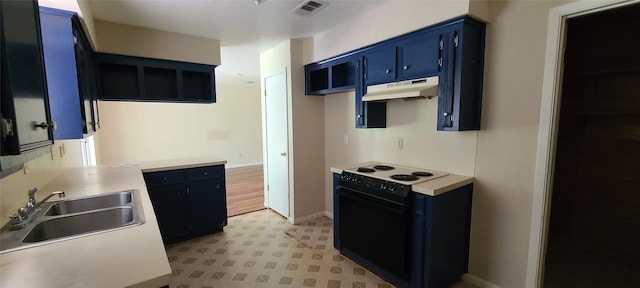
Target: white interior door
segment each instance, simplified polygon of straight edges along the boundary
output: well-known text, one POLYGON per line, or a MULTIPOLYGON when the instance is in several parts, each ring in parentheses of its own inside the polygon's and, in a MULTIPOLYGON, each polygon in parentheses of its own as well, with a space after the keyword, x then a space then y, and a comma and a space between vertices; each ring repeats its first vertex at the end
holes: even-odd
POLYGON ((289 180, 288 145, 288 124, 286 78, 286 70, 277 74, 264 78, 265 95, 266 149, 266 182, 267 195, 265 196, 267 207, 288 218, 289 216, 289 180))

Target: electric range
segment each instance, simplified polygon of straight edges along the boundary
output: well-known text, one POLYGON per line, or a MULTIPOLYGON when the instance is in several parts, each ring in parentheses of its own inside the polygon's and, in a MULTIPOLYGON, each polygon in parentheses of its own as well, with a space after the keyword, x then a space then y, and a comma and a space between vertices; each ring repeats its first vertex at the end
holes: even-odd
POLYGON ((382 199, 404 205, 413 185, 439 178, 449 175, 447 173, 399 165, 383 163, 373 163, 365 166, 354 167, 343 170, 340 177, 340 185, 349 187, 362 193, 371 195, 382 199))

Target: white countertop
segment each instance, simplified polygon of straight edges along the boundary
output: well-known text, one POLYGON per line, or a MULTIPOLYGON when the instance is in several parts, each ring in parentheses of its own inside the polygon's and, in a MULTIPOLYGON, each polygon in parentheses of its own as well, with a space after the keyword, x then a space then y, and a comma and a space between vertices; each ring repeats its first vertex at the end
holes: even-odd
POLYGON ((48 244, 0 254, 0 287, 151 287, 155 288, 170 284, 171 271, 156 219, 142 174, 148 172, 226 164, 226 160, 213 157, 183 159, 135 163, 125 165, 67 168, 61 176, 42 188, 40 193, 46 194, 59 190, 64 190, 67 198, 76 198, 132 189, 139 189, 146 223, 122 229, 48 244))
MULTIPOLYGON (((436 196, 469 184, 473 183, 474 179, 472 176, 467 176, 448 173, 449 175, 412 185, 412 189, 414 192, 432 196, 436 196)), ((381 162, 365 162, 363 163, 358 163, 349 165, 330 167, 330 172, 340 174, 343 170, 355 167, 363 167, 383 163, 381 162)), ((417 167, 416 168, 427 169, 430 167, 417 167)))

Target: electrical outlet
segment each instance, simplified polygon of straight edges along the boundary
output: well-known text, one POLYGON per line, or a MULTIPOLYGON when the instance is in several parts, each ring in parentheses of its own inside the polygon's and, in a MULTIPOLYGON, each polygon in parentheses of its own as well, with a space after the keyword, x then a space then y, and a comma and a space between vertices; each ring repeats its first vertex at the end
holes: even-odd
POLYGON ((348 135, 345 135, 344 134, 343 139, 344 144, 348 144, 349 143, 349 139, 348 135))
POLYGON ((403 139, 402 137, 398 137, 397 140, 397 149, 399 150, 403 150, 403 139))

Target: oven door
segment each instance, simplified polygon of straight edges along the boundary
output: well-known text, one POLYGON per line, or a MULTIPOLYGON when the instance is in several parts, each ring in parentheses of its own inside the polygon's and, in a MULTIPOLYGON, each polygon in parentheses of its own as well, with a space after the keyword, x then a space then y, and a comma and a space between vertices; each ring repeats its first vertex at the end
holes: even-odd
POLYGON ((411 252, 410 211, 408 205, 401 205, 387 201, 341 185, 338 189, 339 205, 339 234, 341 246, 368 260, 386 271, 391 273, 404 280, 410 280, 411 252))

